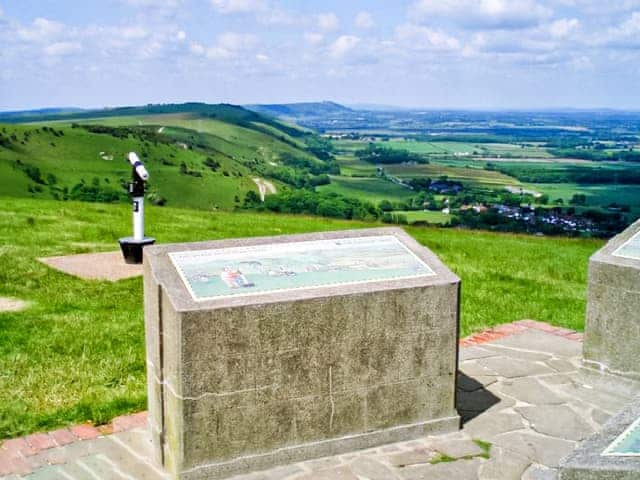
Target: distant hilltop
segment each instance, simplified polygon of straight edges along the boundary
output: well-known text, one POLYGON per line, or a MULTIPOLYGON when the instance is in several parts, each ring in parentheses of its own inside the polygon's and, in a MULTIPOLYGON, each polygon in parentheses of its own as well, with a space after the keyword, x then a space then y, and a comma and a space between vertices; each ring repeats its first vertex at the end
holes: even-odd
POLYGON ((340 104, 330 101, 324 101, 320 102, 308 102, 280 104, 261 104, 245 105, 244 107, 250 110, 264 114, 281 117, 323 116, 353 112, 353 110, 340 104))

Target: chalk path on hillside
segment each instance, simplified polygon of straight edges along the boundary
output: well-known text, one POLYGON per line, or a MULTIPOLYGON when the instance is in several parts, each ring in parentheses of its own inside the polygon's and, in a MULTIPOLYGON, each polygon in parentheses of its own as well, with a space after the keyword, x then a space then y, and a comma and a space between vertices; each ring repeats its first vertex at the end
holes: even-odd
POLYGON ((19 299, 6 297, 0 297, 0 312, 11 312, 20 311, 25 309, 29 307, 30 303, 19 299))
POLYGON ((267 193, 274 194, 278 193, 276 189, 272 182, 262 179, 258 177, 254 177, 252 180, 255 182, 259 190, 260 197, 263 202, 267 193))

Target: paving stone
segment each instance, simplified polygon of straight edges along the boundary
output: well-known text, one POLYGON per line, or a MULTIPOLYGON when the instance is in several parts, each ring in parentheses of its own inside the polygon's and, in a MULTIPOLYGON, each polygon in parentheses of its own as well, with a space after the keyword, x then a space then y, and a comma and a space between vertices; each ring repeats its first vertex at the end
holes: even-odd
POLYGON ((304 462, 304 465, 309 469, 313 471, 317 471, 335 467, 342 465, 342 460, 338 457, 326 457, 320 459, 312 460, 304 462))
MULTIPOLYGON (((60 467, 61 472, 66 475, 66 478, 71 478, 74 480, 96 480, 96 477, 89 472, 86 467, 81 467, 75 460, 74 462, 68 463, 60 467)), ((116 479, 119 477, 115 477, 116 479)))
POLYGON ((460 349, 459 356, 459 361, 461 362, 469 360, 491 356, 496 354, 482 347, 470 346, 472 347, 465 347, 460 349))
POLYGON ((273 468, 263 473, 265 479, 270 480, 279 480, 288 478, 298 474, 302 472, 301 468, 295 465, 285 465, 285 466, 273 468))
POLYGON ((54 439, 46 433, 36 433, 29 435, 25 438, 27 442, 34 450, 38 451, 48 449, 56 446, 54 439))
POLYGON ((477 360, 473 360, 467 361, 460 363, 459 367, 459 371, 465 375, 469 377, 474 378, 480 376, 495 376, 498 374, 494 371, 489 369, 485 366, 479 363, 479 361, 484 359, 479 359, 477 360))
POLYGON ((494 447, 491 451, 491 457, 479 467, 478 476, 479 480, 520 480, 522 475, 531 463, 530 459, 524 456, 511 452, 505 452, 504 450, 494 447))
POLYGON ((608 413, 598 409, 593 409, 591 413, 591 419, 596 423, 600 425, 604 425, 611 417, 612 415, 608 413))
POLYGON ((519 430, 525 428, 521 416, 515 413, 489 412, 478 416, 468 422, 464 426, 464 431, 473 438, 480 439, 487 441, 491 441, 494 436, 511 431, 519 430))
POLYGON ((568 360, 555 358, 546 362, 550 367, 559 372, 562 373, 572 372, 577 370, 577 367, 568 360))
POLYGON ((506 380, 498 384, 497 388, 503 393, 520 401, 535 405, 552 404, 561 404, 565 401, 557 395, 550 389, 542 385, 536 378, 527 377, 510 380, 506 380))
POLYGON ((24 478, 28 480, 69 480, 61 472, 61 468, 57 466, 49 466, 38 470, 24 478))
POLYGON ((325 470, 321 470, 297 477, 297 480, 360 480, 348 467, 344 466, 340 467, 337 467, 325 470))
POLYGON ((574 381, 572 377, 568 375, 560 373, 559 374, 546 375, 535 377, 540 381, 548 385, 558 385, 570 383, 574 381))
POLYGON ((575 413, 572 409, 565 405, 543 405, 532 407, 517 407, 516 410, 520 413, 531 423, 531 427, 537 432, 559 438, 578 441, 584 439, 593 432, 591 426, 582 418, 575 413))
POLYGON ((52 257, 38 258, 39 261, 59 271, 85 279, 91 279, 115 281, 142 275, 142 265, 138 265, 126 264, 120 251, 113 251, 115 252, 93 253, 52 257))
POLYGON ((541 331, 529 330, 525 332, 504 338, 493 342, 498 345, 502 345, 514 348, 518 348, 529 351, 535 351, 545 353, 550 353, 556 356, 567 358, 581 357, 582 343, 566 339, 562 337, 551 335, 541 331))
POLYGON ((574 442, 537 434, 530 432, 522 431, 524 432, 510 432, 496 436, 493 440, 493 445, 502 449, 507 452, 512 452, 525 457, 536 463, 551 467, 557 467, 560 460, 569 454, 575 447, 576 443, 574 442))
POLYGON ((409 465, 422 464, 430 462, 434 458, 438 456, 438 455, 435 451, 424 448, 425 449, 416 449, 396 454, 386 457, 388 463, 396 467, 404 467, 409 465))
POLYGON ((558 476, 557 470, 553 469, 537 464, 532 464, 526 471, 522 476, 522 480, 557 480, 558 476))
POLYGON ((513 378, 550 373, 555 371, 543 363, 540 363, 506 357, 490 357, 488 358, 480 359, 475 362, 491 371, 495 372, 499 375, 508 378, 513 378))
POLYGON ((475 458, 468 460, 459 460, 452 462, 443 462, 432 465, 422 465, 404 468, 400 472, 403 479, 408 480, 478 480, 478 470, 483 462, 482 459, 475 458))
POLYGON ((594 405, 607 412, 614 413, 624 408, 629 403, 629 399, 604 391, 591 387, 587 387, 573 381, 572 383, 560 385, 556 387, 556 391, 561 392, 567 399, 579 399, 591 405, 594 405))
POLYGON ((547 353, 518 350, 494 344, 490 344, 483 347, 492 352, 494 356, 508 357, 520 360, 537 361, 548 361, 553 358, 551 354, 547 353))
POLYGON ((350 466, 352 471, 358 475, 369 480, 387 480, 397 478, 399 478, 391 469, 380 462, 370 457, 361 457, 351 462, 350 466))
POLYGON ((100 434, 99 430, 93 426, 88 424, 80 424, 82 425, 77 425, 70 428, 70 431, 77 437, 82 440, 88 440, 96 438, 101 435, 100 434))
POLYGON ((436 438, 431 443, 433 449, 449 457, 456 458, 478 455, 484 453, 484 450, 477 445, 474 441, 469 438, 463 439, 442 439, 436 438))

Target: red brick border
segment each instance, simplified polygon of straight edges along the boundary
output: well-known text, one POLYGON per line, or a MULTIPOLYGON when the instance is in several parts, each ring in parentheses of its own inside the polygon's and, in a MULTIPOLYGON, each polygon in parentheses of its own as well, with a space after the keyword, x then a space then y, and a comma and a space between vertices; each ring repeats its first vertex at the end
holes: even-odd
MULTIPOLYGON (((146 425, 148 412, 144 411, 133 414, 116 417, 108 424, 97 427, 89 423, 82 424, 56 430, 46 433, 34 433, 24 437, 6 440, 0 444, 0 475, 19 474, 28 474, 31 470, 26 458, 51 448, 65 445, 76 442, 93 439, 99 436, 128 430, 146 425)), ((573 330, 553 326, 547 323, 531 320, 521 320, 515 322, 490 328, 460 340, 460 346, 466 347, 485 343, 530 330, 538 330, 575 341, 582 341, 583 335, 573 330)))
POLYGON ((521 333, 530 330, 536 330, 541 331, 575 341, 583 341, 583 334, 576 331, 560 327, 556 327, 544 322, 532 320, 522 320, 493 327, 459 340, 462 347, 477 345, 503 338, 515 334, 521 333))

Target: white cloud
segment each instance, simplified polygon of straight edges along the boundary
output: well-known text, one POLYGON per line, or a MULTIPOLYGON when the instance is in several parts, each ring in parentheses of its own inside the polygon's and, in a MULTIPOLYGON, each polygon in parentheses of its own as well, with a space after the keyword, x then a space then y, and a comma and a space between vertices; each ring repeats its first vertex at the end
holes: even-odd
POLYGON ((60 56, 64 56, 80 52, 82 49, 81 45, 75 42, 56 42, 44 48, 43 51, 47 56, 52 56, 56 57, 60 56))
POLYGON ((185 40, 187 36, 185 31, 181 30, 176 33, 175 38, 177 41, 181 42, 185 40))
POLYGON ((361 39, 355 36, 348 35, 344 35, 337 38, 329 47, 328 53, 331 58, 338 59, 342 58, 350 52, 360 43, 361 39))
POLYGON ((325 30, 334 30, 338 28, 340 23, 338 18, 332 11, 327 13, 322 13, 317 15, 317 24, 320 29, 325 30))
POLYGON ((145 38, 149 36, 149 32, 144 28, 138 25, 132 26, 126 26, 119 29, 118 36, 123 39, 128 40, 140 40, 145 38))
POLYGON ((19 27, 16 33, 18 38, 27 42, 39 42, 46 43, 50 42, 55 38, 63 34, 67 29, 65 25, 61 23, 43 18, 36 18, 30 27, 19 27))
POLYGON ((549 33, 552 37, 559 38, 564 38, 570 35, 580 28, 581 22, 577 19, 574 18, 570 19, 560 19, 553 22, 547 27, 549 33))
POLYGON ((230 59, 236 57, 240 54, 252 50, 258 43, 258 37, 252 34, 239 33, 233 32, 226 32, 218 36, 216 43, 208 48, 205 48, 201 45, 193 42, 190 46, 190 51, 196 55, 200 55, 205 54, 207 58, 214 60, 219 60, 230 59))
POLYGON ((451 21, 466 28, 493 29, 515 29, 533 26, 550 17, 553 12, 548 8, 533 0, 417 0, 409 9, 410 16, 419 21, 431 21, 435 19, 446 21, 451 21))
POLYGON ((373 17, 371 13, 367 11, 361 11, 356 14, 355 20, 355 24, 357 28, 365 29, 372 28, 375 24, 373 17))
POLYGON ((404 24, 397 27, 395 31, 396 38, 399 44, 407 48, 418 50, 432 50, 447 51, 460 49, 460 44, 459 40, 442 31, 412 24, 404 24))
POLYGON ((204 46, 199 43, 195 42, 191 42, 189 46, 189 51, 193 54, 197 56, 200 56, 204 54, 206 50, 204 46))
POLYGON ((268 62, 270 58, 267 55, 260 53, 255 56, 257 60, 263 63, 264 63, 268 62))
POLYGON ((266 10, 267 6, 266 0, 210 0, 213 7, 222 14, 243 13, 254 13, 266 10))
POLYGON ((312 45, 316 45, 320 43, 324 40, 324 35, 320 33, 314 32, 305 32, 304 37, 307 42, 312 45))

